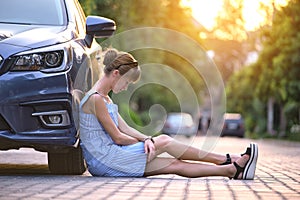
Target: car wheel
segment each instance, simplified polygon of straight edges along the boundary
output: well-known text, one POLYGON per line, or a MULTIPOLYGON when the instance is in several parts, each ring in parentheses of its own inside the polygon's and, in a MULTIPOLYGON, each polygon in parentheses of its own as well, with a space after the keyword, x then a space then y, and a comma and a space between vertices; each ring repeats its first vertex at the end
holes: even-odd
POLYGON ((86 169, 85 163, 83 157, 81 148, 79 147, 80 148, 75 148, 71 149, 66 153, 56 153, 48 152, 48 164, 50 172, 54 174, 68 174, 79 175, 84 173, 86 169))

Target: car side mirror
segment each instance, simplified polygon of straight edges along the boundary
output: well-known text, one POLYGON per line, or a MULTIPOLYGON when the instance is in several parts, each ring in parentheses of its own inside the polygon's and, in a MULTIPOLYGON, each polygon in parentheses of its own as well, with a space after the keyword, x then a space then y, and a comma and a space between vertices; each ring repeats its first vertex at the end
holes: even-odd
POLYGON ((102 17, 96 16, 88 16, 86 20, 86 34, 85 41, 87 45, 87 46, 91 47, 92 42, 94 38, 102 38, 109 37, 114 33, 116 29, 116 25, 114 21, 110 19, 102 17))

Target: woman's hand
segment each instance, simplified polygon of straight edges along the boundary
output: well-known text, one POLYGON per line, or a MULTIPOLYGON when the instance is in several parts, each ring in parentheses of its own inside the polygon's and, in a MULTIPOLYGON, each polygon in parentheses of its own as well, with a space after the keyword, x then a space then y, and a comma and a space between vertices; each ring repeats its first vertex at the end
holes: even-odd
POLYGON ((144 142, 145 153, 148 154, 148 160, 147 158, 148 162, 149 162, 154 159, 156 155, 155 152, 155 146, 152 140, 150 139, 146 139, 144 142))

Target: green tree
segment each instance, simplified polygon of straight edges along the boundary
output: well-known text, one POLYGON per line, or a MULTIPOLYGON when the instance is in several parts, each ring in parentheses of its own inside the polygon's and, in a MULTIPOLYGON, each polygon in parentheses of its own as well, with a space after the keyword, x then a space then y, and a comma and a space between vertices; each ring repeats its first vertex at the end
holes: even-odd
POLYGON ((234 72, 241 69, 246 61, 248 52, 253 51, 254 47, 252 37, 253 33, 248 32, 245 28, 245 20, 243 14, 245 0, 223 0, 223 7, 219 12, 216 18, 216 24, 211 30, 207 32, 206 37, 205 44, 207 48, 214 51, 215 55, 214 60, 222 74, 224 81, 226 82, 234 72))
MULTIPOLYGON (((160 27, 170 29, 185 34, 196 41, 200 43, 202 42, 199 37, 201 27, 195 25, 195 21, 192 17, 190 9, 181 6, 181 0, 152 0, 150 1, 138 0, 79 0, 87 15, 96 15, 114 19, 117 25, 117 34, 134 28, 145 27, 160 27)), ((195 91, 198 91, 206 86, 200 76, 186 60, 180 57, 180 55, 175 55, 171 52, 163 51, 155 49, 145 49, 131 52, 141 63, 157 63, 169 66, 175 69, 185 76, 191 83, 195 91)), ((153 87, 137 92, 133 99, 138 107, 137 112, 142 113, 146 112, 151 105, 158 103, 165 106, 168 112, 178 110, 178 103, 174 99, 174 95, 169 92, 167 88, 162 87, 152 86, 153 87), (161 94, 159 95, 151 95, 153 94, 161 94)), ((155 39, 158 41, 165 39, 153 34, 151 40, 155 39)), ((141 114, 143 122, 147 121, 147 117, 142 116, 141 114)), ((117 44, 123 47, 128 44, 117 44)), ((184 50, 189 52, 189 49, 184 50)))
MULTIPOLYGON (((253 105, 248 102, 257 100, 266 105, 271 98, 274 102, 274 105, 278 107, 279 111, 274 114, 278 116, 279 122, 278 130, 280 137, 285 136, 286 130, 294 123, 299 123, 300 97, 300 0, 293 0, 285 7, 276 11, 272 26, 269 28, 264 30, 263 37, 263 48, 260 53, 258 61, 241 72, 243 75, 238 74, 231 78, 230 83, 227 89, 229 92, 231 98, 237 100, 241 96, 249 98, 249 101, 241 101, 240 103, 242 108, 248 111, 250 109, 255 110, 253 105), (236 99, 233 95, 238 92, 239 89, 243 91, 236 99), (245 81, 250 81, 251 88, 246 86, 245 81), (235 88, 234 83, 241 84, 241 88, 235 88), (250 90, 254 94, 250 96, 246 96, 250 90)), ((249 112, 250 113, 245 113, 247 117, 252 117, 253 113, 249 112)), ((264 117, 266 117, 266 106, 264 106, 264 117)), ((229 104, 230 108, 234 108, 233 105, 229 104)))
POLYGON ((264 35, 265 40, 264 44, 264 48, 261 54, 261 58, 258 63, 262 67, 262 72, 257 91, 258 96, 263 100, 270 98, 274 98, 275 104, 279 105, 279 136, 285 136, 287 125, 292 125, 287 123, 289 121, 295 121, 295 113, 292 112, 296 110, 296 114, 299 109, 300 81, 300 57, 300 33, 299 35, 300 27, 300 0, 293 0, 285 7, 275 12, 272 28, 267 30, 264 35))

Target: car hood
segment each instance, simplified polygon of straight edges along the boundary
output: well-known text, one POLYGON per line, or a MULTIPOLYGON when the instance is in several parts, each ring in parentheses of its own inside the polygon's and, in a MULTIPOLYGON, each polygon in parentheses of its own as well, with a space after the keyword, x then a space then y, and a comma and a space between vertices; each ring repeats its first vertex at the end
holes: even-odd
POLYGON ((1 55, 5 57, 22 51, 52 45, 66 42, 72 39, 74 35, 72 32, 72 29, 67 26, 48 26, 26 25, 4 24, 0 24, 0 51, 1 55))

